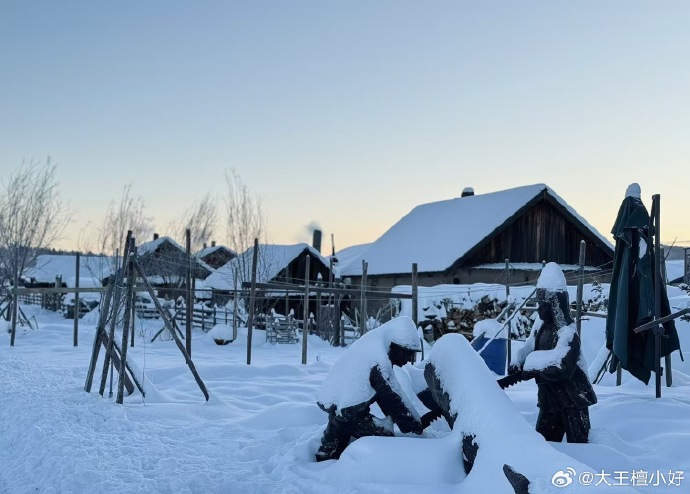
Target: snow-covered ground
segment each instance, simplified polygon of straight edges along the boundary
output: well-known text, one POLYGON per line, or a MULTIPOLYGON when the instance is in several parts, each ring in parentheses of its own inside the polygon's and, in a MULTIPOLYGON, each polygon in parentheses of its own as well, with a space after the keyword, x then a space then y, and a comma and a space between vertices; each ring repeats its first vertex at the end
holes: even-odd
MULTIPOLYGON (((13 349, 6 334, 0 340, 0 427, 0 493, 343 493, 437 493, 464 492, 460 445, 448 440, 450 431, 442 420, 434 422, 421 437, 367 438, 355 442, 338 461, 314 462, 314 457, 327 417, 316 405, 321 385, 331 366, 346 349, 334 348, 316 337, 309 337, 307 365, 301 365, 301 344, 266 344, 263 331, 254 331, 251 366, 247 366, 247 330, 241 327, 237 341, 219 347, 208 334, 194 333, 192 358, 211 395, 207 404, 174 342, 159 339, 152 343, 141 335, 159 330, 160 322, 137 323, 137 337, 130 355, 146 385, 146 399, 137 393, 125 398, 124 406, 97 395, 100 365, 91 395, 83 390, 91 349, 95 320, 91 314, 80 325, 80 347, 72 347, 72 322, 56 314, 27 308, 40 324, 39 330, 19 331, 13 349)), ((613 374, 594 387, 600 401, 591 408, 592 429, 590 445, 558 443, 555 448, 573 459, 572 465, 560 464, 561 479, 570 475, 574 485, 587 480, 584 469, 592 473, 592 492, 603 490, 606 483, 616 485, 609 492, 629 492, 621 485, 636 486, 637 492, 690 492, 690 449, 690 364, 674 358, 674 386, 662 389, 662 399, 654 399, 654 389, 626 376, 623 385, 615 388, 613 374)), ((505 390, 521 416, 533 427, 537 416, 535 384, 527 381, 505 390)), ((583 346, 588 362, 594 360, 603 340, 604 319, 592 319, 583 323, 583 346)), ((500 472, 481 481, 486 493, 503 492, 504 480, 500 472)), ((690 348, 690 323, 678 324, 684 350, 690 348)), ((506 451, 522 448, 516 437, 503 437, 506 451)), ((549 482, 556 473, 553 462, 545 462, 542 474, 549 482)), ((486 410, 486 421, 502 415, 486 410)), ((473 375, 461 375, 457 379, 472 382, 473 375)), ((552 492, 568 492, 568 488, 552 487, 552 492)), ((530 450, 521 451, 529 459, 530 450)))

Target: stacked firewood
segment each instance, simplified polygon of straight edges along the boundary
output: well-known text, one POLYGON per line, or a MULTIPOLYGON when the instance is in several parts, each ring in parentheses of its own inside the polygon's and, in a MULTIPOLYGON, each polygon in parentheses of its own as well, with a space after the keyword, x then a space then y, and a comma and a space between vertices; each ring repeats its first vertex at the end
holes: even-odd
POLYGON ((454 306, 447 309, 447 317, 443 321, 443 333, 454 332, 460 333, 470 338, 475 324, 478 321, 486 319, 496 318, 505 307, 507 303, 504 301, 500 302, 496 299, 485 295, 473 308, 469 309, 454 306))

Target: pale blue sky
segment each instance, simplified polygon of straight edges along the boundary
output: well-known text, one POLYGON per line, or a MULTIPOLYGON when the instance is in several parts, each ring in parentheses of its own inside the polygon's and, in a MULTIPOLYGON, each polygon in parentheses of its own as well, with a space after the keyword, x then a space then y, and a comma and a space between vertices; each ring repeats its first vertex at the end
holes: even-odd
POLYGON ((142 195, 161 235, 171 219, 208 190, 222 194, 224 170, 235 168, 251 190, 262 198, 274 243, 310 240, 304 226, 314 221, 321 225, 327 250, 333 232, 337 248, 374 240, 417 204, 458 196, 466 185, 481 193, 538 182, 547 183, 607 237, 628 183, 639 182, 648 207, 653 193, 662 194, 662 240, 690 240, 687 197, 690 154, 690 5, 687 1, 644 2, 630 1, 334 2, 312 1, 120 1, 116 2, 4 0, 0 5, 0 165, 3 175, 25 159, 51 157, 58 165, 62 196, 71 202, 76 218, 62 245, 75 247, 78 232, 88 221, 101 219, 110 200, 119 198, 124 184, 132 181, 134 193, 142 195))

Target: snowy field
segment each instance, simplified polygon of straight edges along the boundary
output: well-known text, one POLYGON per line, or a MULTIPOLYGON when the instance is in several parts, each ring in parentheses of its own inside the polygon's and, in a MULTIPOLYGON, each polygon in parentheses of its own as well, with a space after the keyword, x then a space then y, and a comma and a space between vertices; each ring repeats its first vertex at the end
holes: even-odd
MULTIPOLYGON (((206 403, 174 342, 142 337, 160 329, 160 322, 137 322, 137 339, 129 354, 145 383, 146 399, 137 393, 127 397, 123 406, 97 394, 100 366, 91 395, 83 391, 93 338, 95 318, 90 314, 80 325, 80 346, 72 347, 72 322, 58 315, 25 307, 39 321, 39 330, 17 332, 15 348, 10 347, 8 334, 0 338, 0 425, 0 493, 352 493, 438 493, 465 492, 459 443, 449 442, 448 425, 438 420, 420 436, 362 439, 352 444, 339 461, 315 462, 314 457, 327 417, 315 404, 324 376, 345 349, 333 348, 316 337, 308 337, 308 365, 301 365, 301 344, 266 344, 263 331, 254 332, 251 367, 246 365, 247 331, 241 327, 238 340, 226 346, 217 346, 207 334, 194 333, 192 357, 212 399, 206 403)), ((572 475, 572 485, 564 488, 549 485, 557 470, 551 462, 543 462, 542 492, 566 492, 588 480, 583 469, 593 474, 591 492, 690 492, 690 427, 690 362, 681 363, 674 354, 674 386, 662 389, 663 399, 654 399, 654 388, 625 377, 622 387, 613 387, 613 374, 594 387, 600 402, 591 408, 592 428, 589 445, 558 443, 553 447, 572 458, 572 464, 558 465, 565 475, 572 475)), ((526 381, 505 391, 526 422, 533 428, 537 415, 535 383, 526 381)), ((604 319, 593 319, 583 324, 583 344, 587 361, 594 361, 603 340, 604 319)), ((530 459, 530 449, 522 449, 518 436, 501 438, 508 457, 518 452, 530 459)), ((501 471, 483 480, 487 492, 505 492, 501 471)), ((690 323, 678 324, 684 350, 690 349, 690 323)), ((457 376, 465 384, 473 382, 473 375, 457 376)), ((486 410, 486 422, 502 415, 486 410)), ((541 465, 542 458, 533 457, 534 465, 541 465)), ((402 368, 400 382, 410 371, 402 368)))

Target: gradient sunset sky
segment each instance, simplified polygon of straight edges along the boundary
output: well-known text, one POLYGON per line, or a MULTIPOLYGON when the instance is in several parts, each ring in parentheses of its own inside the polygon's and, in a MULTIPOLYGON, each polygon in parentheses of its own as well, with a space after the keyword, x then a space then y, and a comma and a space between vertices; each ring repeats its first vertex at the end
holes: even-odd
POLYGON ((649 209, 652 194, 662 194, 662 240, 690 246, 689 200, 690 166, 690 2, 684 1, 430 1, 56 1, 4 0, 0 5, 0 176, 5 176, 24 160, 51 158, 58 166, 61 196, 72 204, 75 219, 59 245, 76 249, 78 234, 90 222, 100 222, 110 201, 120 197, 124 184, 132 182, 134 194, 142 196, 161 236, 167 224, 208 191, 223 195, 225 170, 236 169, 250 190, 261 197, 273 243, 310 241, 307 225, 317 223, 324 231, 324 249, 330 250, 330 234, 334 234, 337 249, 374 240, 416 205, 459 196, 464 187, 473 186, 477 194, 533 183, 546 183, 607 237, 628 184, 637 181, 649 209))

